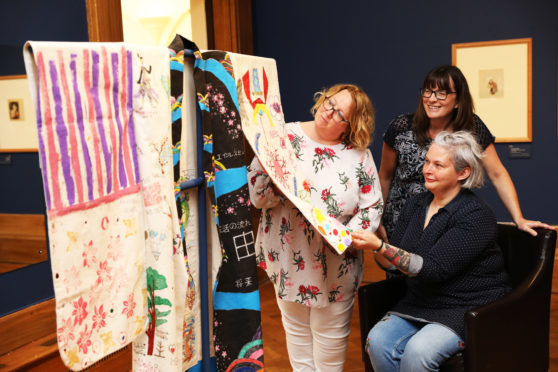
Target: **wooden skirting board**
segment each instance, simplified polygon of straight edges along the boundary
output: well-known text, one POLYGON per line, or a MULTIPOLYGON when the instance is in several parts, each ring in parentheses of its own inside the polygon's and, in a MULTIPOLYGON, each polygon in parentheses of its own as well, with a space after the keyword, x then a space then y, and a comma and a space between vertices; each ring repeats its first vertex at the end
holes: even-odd
POLYGON ((3 355, 24 345, 56 332, 55 299, 51 299, 31 306, 0 318, 0 328, 2 331, 2 337, 0 337, 0 355, 3 355))
POLYGON ((10 271, 31 264, 48 260, 47 236, 45 228, 45 216, 41 214, 0 214, 0 273, 10 271))
MULTIPOLYGON (((68 371, 59 355, 56 330, 55 300, 51 299, 37 304, 0 318, 0 328, 2 332, 0 339, 0 371, 47 371, 51 372, 62 371, 68 371)), ((128 346, 108 356, 88 367, 85 371, 132 371, 132 358, 131 345, 128 346)))

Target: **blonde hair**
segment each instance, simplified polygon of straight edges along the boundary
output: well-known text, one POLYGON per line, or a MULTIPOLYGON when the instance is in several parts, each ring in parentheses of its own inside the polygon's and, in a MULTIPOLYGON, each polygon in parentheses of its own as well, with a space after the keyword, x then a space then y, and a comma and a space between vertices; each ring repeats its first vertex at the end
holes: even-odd
POLYGON ((314 115, 327 97, 331 97, 343 90, 347 90, 351 95, 354 105, 351 116, 347 119, 350 123, 348 130, 343 139, 345 143, 357 149, 365 149, 370 145, 375 126, 375 114, 373 106, 367 94, 359 87, 353 84, 337 84, 314 93, 314 104, 310 111, 314 115))
POLYGON ((482 186, 484 181, 484 170, 482 162, 484 155, 483 151, 476 139, 469 131, 459 131, 451 133, 446 131, 441 131, 434 139, 432 143, 445 148, 450 151, 454 168, 459 173, 467 167, 469 167, 471 171, 470 175, 465 180, 461 180, 463 188, 478 188, 482 186))

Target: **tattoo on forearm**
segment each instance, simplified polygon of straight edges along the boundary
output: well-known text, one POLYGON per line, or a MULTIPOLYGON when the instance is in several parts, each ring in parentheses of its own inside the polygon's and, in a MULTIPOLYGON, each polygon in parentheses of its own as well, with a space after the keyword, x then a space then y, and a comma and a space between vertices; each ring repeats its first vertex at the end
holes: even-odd
POLYGON ((400 270, 405 273, 407 273, 409 269, 410 254, 404 250, 390 245, 385 243, 386 248, 382 255, 387 259, 400 270))

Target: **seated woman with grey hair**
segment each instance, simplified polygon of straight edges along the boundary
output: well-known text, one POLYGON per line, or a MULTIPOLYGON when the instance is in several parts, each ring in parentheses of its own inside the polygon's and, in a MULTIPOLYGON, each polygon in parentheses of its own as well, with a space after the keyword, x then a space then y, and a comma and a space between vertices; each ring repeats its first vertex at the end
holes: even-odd
POLYGON ((407 202, 388 245, 375 235, 366 231, 354 231, 353 236, 353 247, 360 249, 372 249, 377 263, 386 270, 397 270, 405 275, 406 295, 372 329, 368 336, 367 349, 374 371, 436 371, 443 362, 464 347, 464 315, 467 310, 493 301, 511 291, 507 275, 504 270, 502 252, 496 243, 497 225, 493 211, 470 189, 479 187, 483 184, 482 150, 470 132, 460 131, 452 133, 442 131, 435 138, 429 148, 423 170, 427 192, 415 196, 407 202))

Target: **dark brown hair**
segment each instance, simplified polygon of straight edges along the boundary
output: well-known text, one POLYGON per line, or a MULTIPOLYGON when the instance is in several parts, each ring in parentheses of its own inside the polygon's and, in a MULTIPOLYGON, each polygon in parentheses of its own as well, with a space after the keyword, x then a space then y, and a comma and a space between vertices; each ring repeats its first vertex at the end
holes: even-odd
MULTIPOLYGON (((473 131, 474 106, 473 102, 466 79, 460 69, 455 66, 448 65, 444 65, 432 69, 425 77, 422 87, 424 89, 436 89, 456 92, 456 102, 457 106, 454 110, 453 115, 447 127, 453 132, 461 130, 473 131)), ((418 142, 420 146, 424 147, 429 140, 428 132, 430 125, 430 121, 424 108, 422 96, 420 97, 417 109, 414 115, 412 125, 418 142)))

